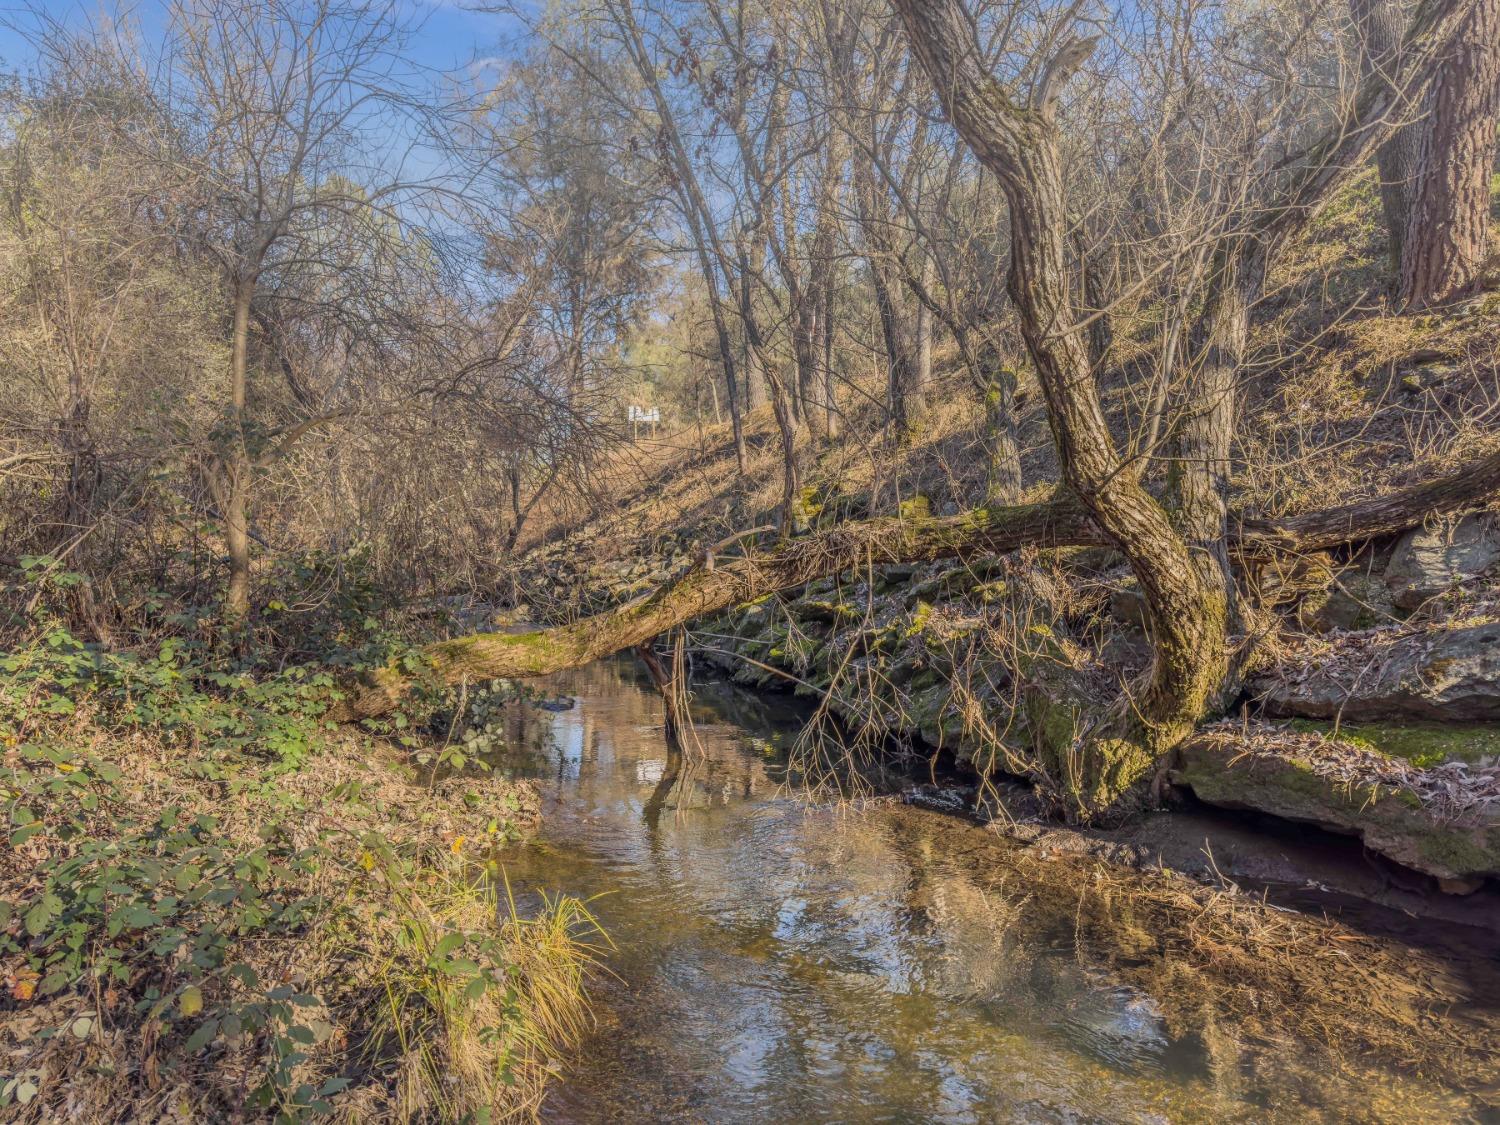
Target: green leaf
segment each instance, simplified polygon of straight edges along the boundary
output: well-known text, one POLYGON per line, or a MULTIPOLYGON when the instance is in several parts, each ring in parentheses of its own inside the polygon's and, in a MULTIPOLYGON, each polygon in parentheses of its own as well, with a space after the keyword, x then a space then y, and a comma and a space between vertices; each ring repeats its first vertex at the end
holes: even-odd
POLYGON ((33 937, 40 936, 47 928, 51 921, 60 915, 64 903, 55 895, 49 892, 44 894, 27 912, 24 922, 27 933, 33 937))
POLYGON ((219 1019, 213 1018, 206 1021, 197 1028, 184 1044, 184 1050, 191 1053, 201 1049, 214 1040, 219 1028, 219 1019))

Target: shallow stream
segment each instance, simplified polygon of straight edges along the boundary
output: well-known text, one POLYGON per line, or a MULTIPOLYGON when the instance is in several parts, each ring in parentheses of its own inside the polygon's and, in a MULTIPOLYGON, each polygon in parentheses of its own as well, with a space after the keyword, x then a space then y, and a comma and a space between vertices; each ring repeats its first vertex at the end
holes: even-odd
MULTIPOLYGON (((1078 889, 997 876, 1017 847, 962 819, 888 801, 858 811, 812 806, 787 785, 785 752, 802 720, 790 704, 702 684, 696 690, 697 742, 675 775, 662 743, 662 701, 625 661, 596 665, 548 685, 577 700, 566 712, 528 708, 516 718, 503 768, 540 780, 543 796, 541 833, 506 853, 503 864, 522 910, 544 890, 587 898, 614 942, 593 992, 600 1025, 550 1095, 544 1115, 552 1121, 871 1122, 1488 1121, 1485 1099, 1368 1059, 1331 1056, 1318 1036, 1245 1031, 1200 995, 1146 936, 1126 934, 1134 914, 1125 909, 1120 938, 1085 937, 1078 889)), ((1489 1028, 1500 1002, 1492 954, 1455 959, 1421 951, 1450 1012, 1489 1028)), ((1072 876, 1079 887, 1095 878, 1085 864, 1072 876)))

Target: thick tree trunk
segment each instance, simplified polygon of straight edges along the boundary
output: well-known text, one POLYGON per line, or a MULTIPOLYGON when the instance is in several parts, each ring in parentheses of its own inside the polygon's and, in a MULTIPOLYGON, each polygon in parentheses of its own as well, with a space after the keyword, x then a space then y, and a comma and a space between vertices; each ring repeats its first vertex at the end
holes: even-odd
POLYGON ((1449 57, 1438 70, 1427 93, 1403 242, 1399 299, 1404 308, 1421 308, 1447 305, 1472 293, 1481 279, 1487 255, 1491 205, 1490 182, 1496 149, 1496 122, 1500 104, 1500 0, 1472 0, 1449 57))
MULTIPOLYGON (((1213 568, 1201 567, 1161 506, 1123 465, 1110 434, 1091 367, 1086 334, 1073 326, 1079 322, 1067 265, 1067 212, 1060 151, 1046 96, 1033 108, 1019 108, 980 63, 972 27, 958 0, 895 0, 913 47, 955 128, 1002 185, 1009 203, 1012 234, 1009 291, 1019 316, 1023 336, 1038 373, 1064 478, 1098 525, 1127 558, 1145 596, 1155 657, 1149 675, 1120 709, 1110 729, 1092 734, 1081 748, 1055 748, 1069 775, 1060 779, 1085 815, 1108 805, 1155 767, 1158 757, 1184 737, 1215 702, 1226 681, 1229 667, 1229 588, 1213 568)), ((1088 56, 1071 43, 1063 53, 1077 55, 1048 68, 1063 77, 1088 56)))
POLYGON ((1239 375, 1249 342, 1250 311, 1260 292, 1261 268, 1258 255, 1233 243, 1221 248, 1206 303, 1196 329, 1192 359, 1173 432, 1168 505, 1173 521, 1194 551, 1213 555, 1227 566, 1223 553, 1239 375))
MULTIPOLYGON (((1028 505, 994 509, 980 509, 945 518, 890 517, 858 522, 784 541, 773 549, 699 568, 643 599, 572 625, 519 634, 481 634, 433 644, 424 653, 441 683, 456 684, 465 679, 536 676, 582 665, 624 649, 637 647, 690 621, 781 590, 794 589, 825 575, 888 563, 925 561, 977 553, 1002 553, 1030 543, 1043 546, 1100 545, 1106 542, 1080 504, 1065 496, 1028 505)), ((374 716, 393 709, 416 682, 406 673, 391 667, 354 689, 336 717, 349 719, 374 716)))

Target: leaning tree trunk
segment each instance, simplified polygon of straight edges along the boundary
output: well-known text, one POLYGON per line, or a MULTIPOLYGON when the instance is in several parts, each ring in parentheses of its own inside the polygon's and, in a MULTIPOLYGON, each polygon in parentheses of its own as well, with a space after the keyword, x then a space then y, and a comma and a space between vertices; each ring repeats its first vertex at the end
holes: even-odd
POLYGON ((1009 204, 1012 232, 1009 292, 1039 378, 1064 478, 1095 522, 1127 558, 1145 596, 1154 652, 1151 670, 1114 712, 1111 722, 1068 745, 1038 747, 1044 759, 1086 816, 1105 808, 1155 768, 1158 758, 1185 737, 1214 703, 1228 675, 1229 587, 1215 568, 1202 568, 1162 507, 1124 465, 1107 426, 1084 332, 1075 327, 1079 320, 1067 267, 1067 214, 1060 149, 1051 107, 1057 86, 1087 58, 1093 44, 1072 40, 1048 68, 1049 78, 1032 107, 1018 107, 980 63, 972 26, 957 0, 896 0, 895 7, 954 127, 1003 186, 1009 204))
POLYGON ((1496 148, 1496 120, 1500 105, 1500 0, 1472 0, 1450 57, 1437 72, 1427 94, 1402 247, 1400 302, 1406 308, 1442 306, 1471 294, 1481 279, 1488 251, 1491 200, 1490 183, 1496 148))
MULTIPOLYGON (((1113 541, 1097 527, 1087 508, 1065 492, 1034 504, 980 508, 949 517, 885 517, 850 523, 780 543, 766 551, 702 564, 642 599, 573 624, 529 632, 479 634, 438 642, 421 651, 425 672, 413 673, 407 660, 355 681, 332 711, 332 718, 348 720, 376 717, 397 708, 413 689, 430 680, 449 687, 482 679, 535 677, 573 668, 647 642, 693 620, 843 571, 867 572, 869 566, 991 556, 1025 547, 1101 546, 1113 541)), ((1431 517, 1467 511, 1500 494, 1500 454, 1492 454, 1446 476, 1394 493, 1277 521, 1248 521, 1231 529, 1230 550, 1247 565, 1404 531, 1431 517)))

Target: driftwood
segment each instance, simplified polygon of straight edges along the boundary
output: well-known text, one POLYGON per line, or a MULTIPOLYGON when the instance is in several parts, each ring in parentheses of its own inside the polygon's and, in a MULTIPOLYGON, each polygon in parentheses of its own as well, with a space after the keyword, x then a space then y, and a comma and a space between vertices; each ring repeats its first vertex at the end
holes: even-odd
MULTIPOLYGON (((1052 547, 1113 545, 1077 501, 1065 493, 1032 504, 976 509, 946 518, 888 517, 852 522, 691 571, 640 600, 568 625, 528 632, 475 634, 429 645, 423 652, 439 682, 454 684, 470 679, 534 677, 581 666, 611 654, 636 647, 693 620, 771 594, 798 588, 821 577, 868 566, 1000 554, 1028 545, 1052 547)), ((1231 554, 1253 559, 1321 549, 1406 530, 1431 517, 1471 509, 1500 492, 1499 452, 1474 462, 1456 473, 1381 497, 1275 521, 1246 521, 1231 532, 1231 554)), ((350 687, 334 716, 346 720, 378 716, 395 708, 414 684, 411 677, 389 667, 350 687)))

